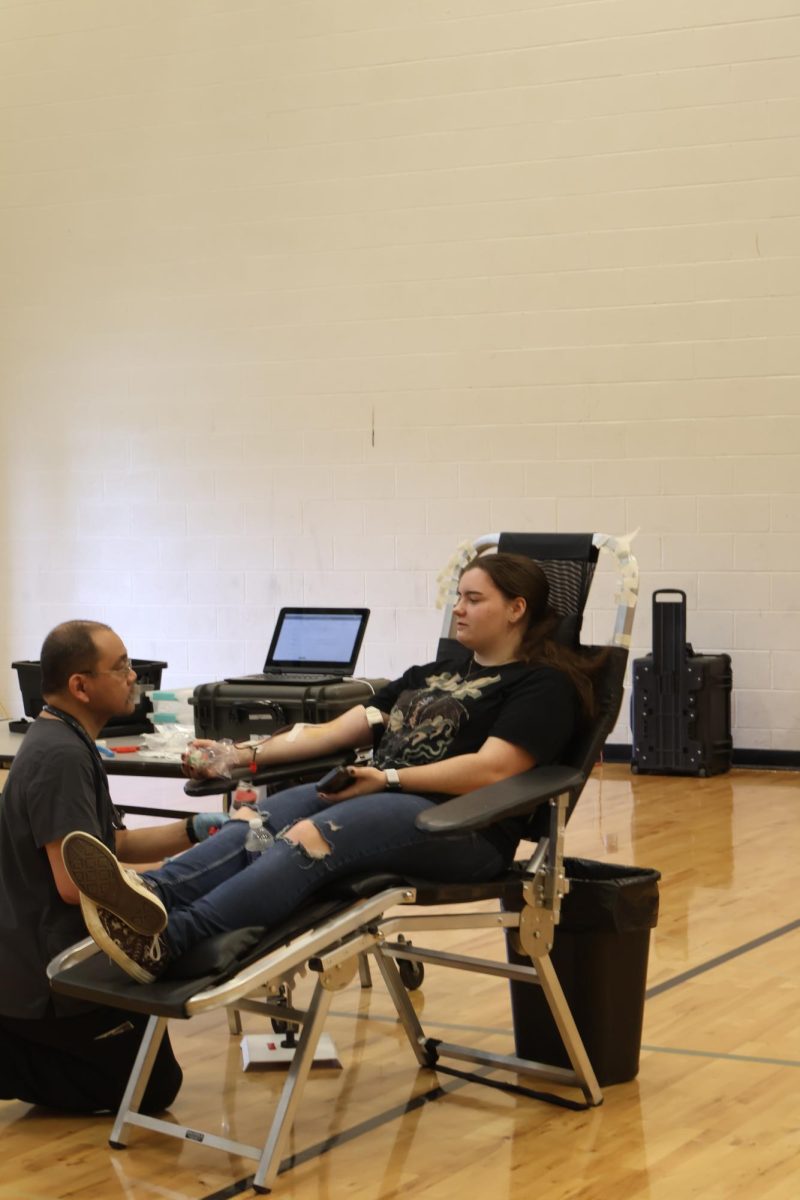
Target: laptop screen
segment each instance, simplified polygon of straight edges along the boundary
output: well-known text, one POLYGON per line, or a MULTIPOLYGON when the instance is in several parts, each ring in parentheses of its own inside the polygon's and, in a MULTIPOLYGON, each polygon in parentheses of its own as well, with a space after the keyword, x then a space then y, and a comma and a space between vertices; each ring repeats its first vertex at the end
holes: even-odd
POLYGON ((284 671, 330 671, 347 675, 352 674, 364 635, 369 614, 369 609, 313 608, 283 608, 280 612, 264 668, 265 672, 277 669, 284 671))

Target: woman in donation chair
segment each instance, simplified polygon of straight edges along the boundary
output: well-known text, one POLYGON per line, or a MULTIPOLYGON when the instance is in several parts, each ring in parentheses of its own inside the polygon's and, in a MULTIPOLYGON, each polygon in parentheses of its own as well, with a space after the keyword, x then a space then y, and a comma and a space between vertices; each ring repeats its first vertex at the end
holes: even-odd
MULTIPOLYGON (((548 583, 541 569, 527 557, 499 554, 472 561, 462 573, 455 610, 456 636, 464 651, 450 659, 411 668, 376 694, 371 708, 357 706, 325 724, 299 727, 239 753, 242 767, 252 760, 260 767, 303 760, 372 744, 372 725, 386 726, 372 765, 347 767, 346 787, 326 794, 315 783, 292 787, 268 798, 257 813, 246 809, 237 814, 251 819, 259 815, 273 839, 263 854, 246 849, 247 820, 228 819, 218 833, 158 868, 136 875, 119 868, 113 855, 101 842, 80 831, 67 836, 63 844, 64 865, 80 891, 85 924, 98 945, 137 981, 150 982, 201 939, 250 925, 276 926, 329 881, 356 873, 384 871, 442 882, 492 879, 504 870, 513 858, 519 835, 513 822, 503 822, 476 833, 436 836, 416 828, 416 815, 435 804, 558 759, 581 719, 592 707, 591 675, 595 664, 552 640, 559 620, 548 606, 548 583)), ((196 741, 184 755, 185 773, 197 777, 210 773, 203 761, 216 744, 196 741)))

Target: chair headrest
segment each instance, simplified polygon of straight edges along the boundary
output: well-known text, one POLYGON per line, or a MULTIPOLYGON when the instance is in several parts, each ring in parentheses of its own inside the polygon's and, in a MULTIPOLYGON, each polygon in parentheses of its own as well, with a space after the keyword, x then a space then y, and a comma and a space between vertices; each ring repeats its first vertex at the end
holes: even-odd
MULTIPOLYGON (((547 577, 549 588, 549 601, 551 608, 561 616, 582 613, 587 599, 599 552, 591 534, 579 533, 501 533, 498 542, 498 551, 525 555, 535 561, 547 577)), ((577 645, 577 638, 570 644, 577 645)))

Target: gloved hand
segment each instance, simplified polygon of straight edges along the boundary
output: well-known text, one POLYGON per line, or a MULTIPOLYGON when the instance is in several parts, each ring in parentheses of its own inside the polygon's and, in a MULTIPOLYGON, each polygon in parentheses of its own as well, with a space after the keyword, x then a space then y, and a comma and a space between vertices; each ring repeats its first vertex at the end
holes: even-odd
POLYGON ((191 819, 191 827, 197 842, 203 841, 216 832, 232 818, 226 813, 201 812, 194 815, 191 819))
POLYGON ((238 748, 227 739, 218 742, 207 739, 193 739, 186 748, 181 757, 183 773, 193 779, 217 778, 228 779, 237 767, 244 765, 242 757, 249 761, 247 750, 238 748))

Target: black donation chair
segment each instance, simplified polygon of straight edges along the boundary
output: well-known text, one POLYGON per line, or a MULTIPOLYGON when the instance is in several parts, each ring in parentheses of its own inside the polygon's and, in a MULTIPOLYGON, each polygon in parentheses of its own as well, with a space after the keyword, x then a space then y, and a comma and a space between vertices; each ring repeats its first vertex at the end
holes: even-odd
MULTIPOLYGON (((563 864, 565 826, 618 715, 638 586, 637 567, 626 539, 587 534, 503 534, 484 537, 457 552, 445 573, 444 651, 447 647, 459 569, 475 554, 499 550, 528 554, 539 562, 551 581, 551 602, 562 618, 560 636, 577 646, 581 620, 600 549, 612 552, 619 570, 616 622, 606 659, 596 679, 598 710, 590 725, 576 737, 560 765, 538 768, 449 801, 421 815, 419 821, 432 832, 475 830, 512 817, 526 822, 526 853, 504 877, 485 884, 442 885, 408 877, 355 878, 314 899, 280 929, 245 929, 203 943, 174 965, 169 975, 148 986, 132 982, 87 939, 59 955, 50 965, 51 984, 58 992, 151 1015, 110 1139, 113 1147, 125 1145, 132 1125, 256 1160, 255 1191, 272 1189, 333 996, 361 973, 362 984, 368 982, 367 958, 376 963, 420 1067, 458 1072, 449 1062, 480 1064, 493 1075, 506 1070, 525 1080, 541 1080, 577 1089, 585 1107, 602 1103, 600 1088, 549 957, 562 900, 569 887, 563 864), (239 1011, 253 1011, 303 1029, 263 1146, 247 1145, 137 1112, 167 1022, 222 1008, 228 1011, 230 1031, 240 1031, 239 1011), (418 984, 423 963, 527 982, 540 986, 566 1049, 571 1068, 561 1068, 428 1038, 404 986, 418 984), (502 929, 527 958, 528 966, 421 948, 418 936, 429 931, 502 929), (292 991, 299 973, 311 972, 316 981, 308 1008, 302 1011, 292 1004, 292 991)), ((272 783, 288 774, 283 770, 255 777, 272 783)), ((188 785, 189 794, 208 789, 208 785, 188 785)), ((597 653, 601 647, 585 647, 586 654, 597 653)))

